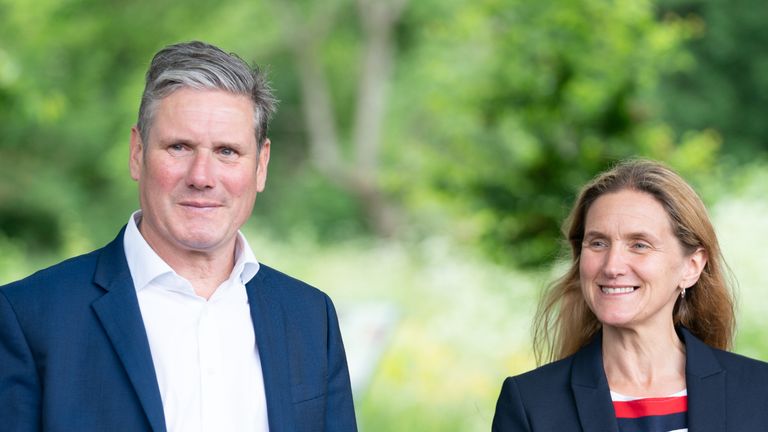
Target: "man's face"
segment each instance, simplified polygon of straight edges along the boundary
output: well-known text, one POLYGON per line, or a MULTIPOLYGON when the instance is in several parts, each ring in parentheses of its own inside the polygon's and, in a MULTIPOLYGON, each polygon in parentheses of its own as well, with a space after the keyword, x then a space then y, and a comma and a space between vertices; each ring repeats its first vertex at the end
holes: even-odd
POLYGON ((198 90, 183 88, 172 93, 157 104, 147 143, 143 143, 135 127, 131 132, 130 167, 132 178, 138 181, 140 202, 143 213, 140 231, 153 249, 164 259, 182 258, 191 252, 212 255, 217 252, 233 253, 236 232, 250 216, 257 193, 264 189, 270 148, 268 139, 259 154, 254 132, 254 114, 251 101, 247 97, 216 90, 198 90))

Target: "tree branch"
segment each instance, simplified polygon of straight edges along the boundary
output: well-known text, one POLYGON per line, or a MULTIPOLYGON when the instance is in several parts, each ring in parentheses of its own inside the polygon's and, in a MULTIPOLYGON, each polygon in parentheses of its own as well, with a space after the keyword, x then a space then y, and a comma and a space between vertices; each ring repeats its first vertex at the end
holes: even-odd
POLYGON ((393 41, 394 27, 399 19, 406 0, 358 0, 358 6, 365 37, 361 62, 361 74, 358 86, 356 110, 352 137, 358 176, 367 177, 370 182, 371 173, 378 173, 378 165, 381 142, 381 134, 385 111, 387 90, 392 74, 394 54, 393 41))

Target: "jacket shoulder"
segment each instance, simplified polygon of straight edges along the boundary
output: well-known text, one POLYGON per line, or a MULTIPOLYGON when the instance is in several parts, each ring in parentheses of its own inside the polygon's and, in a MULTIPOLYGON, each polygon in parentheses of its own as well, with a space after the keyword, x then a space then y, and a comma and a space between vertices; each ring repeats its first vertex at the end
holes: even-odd
POLYGON ((535 369, 513 377, 522 394, 531 391, 538 393, 549 393, 553 391, 562 391, 563 388, 570 388, 570 380, 573 361, 573 356, 565 358, 542 366, 535 369))
POLYGON ((533 370, 522 374, 507 378, 504 382, 497 404, 492 428, 494 432, 532 430, 579 430, 577 420, 578 416, 572 394, 571 385, 571 375, 574 357, 572 356, 537 368, 533 370))
POLYGON ((722 366, 727 372, 730 379, 739 378, 745 380, 745 382, 751 382, 758 383, 762 386, 768 385, 768 363, 763 361, 735 353, 712 348, 713 353, 722 366))
POLYGON ((260 263, 259 269, 253 280, 258 286, 264 288, 264 291, 271 295, 275 295, 280 297, 299 298, 310 298, 326 300, 327 296, 324 292, 305 282, 277 270, 267 265, 260 263))
POLYGON ((741 355, 712 348, 713 355, 720 364, 724 378, 724 394, 726 418, 726 429, 744 431, 768 430, 768 363, 741 355))
POLYGON ((7 297, 26 296, 35 296, 39 294, 39 290, 50 290, 62 286, 82 285, 84 283, 90 283, 93 277, 100 250, 100 249, 85 254, 70 258, 46 268, 38 271, 24 278, 0 287, 0 289, 7 297))

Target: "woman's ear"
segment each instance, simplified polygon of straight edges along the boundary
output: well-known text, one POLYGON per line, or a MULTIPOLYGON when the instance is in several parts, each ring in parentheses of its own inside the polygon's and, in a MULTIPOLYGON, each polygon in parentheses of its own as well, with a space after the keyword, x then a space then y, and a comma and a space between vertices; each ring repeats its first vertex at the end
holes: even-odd
POLYGON ((707 252, 703 248, 699 248, 686 258, 686 267, 682 276, 680 287, 684 289, 689 288, 697 282, 708 260, 707 252))

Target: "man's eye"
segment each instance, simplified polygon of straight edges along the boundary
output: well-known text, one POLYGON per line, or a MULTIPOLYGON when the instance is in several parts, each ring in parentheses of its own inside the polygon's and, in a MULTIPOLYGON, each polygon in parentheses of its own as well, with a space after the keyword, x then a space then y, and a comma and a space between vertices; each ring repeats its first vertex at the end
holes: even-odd
POLYGON ((224 156, 229 157, 235 156, 238 154, 237 153, 234 149, 226 147, 219 149, 220 154, 224 156))
POLYGON ((169 150, 173 152, 180 152, 184 150, 184 145, 180 144, 173 144, 169 146, 169 150))

